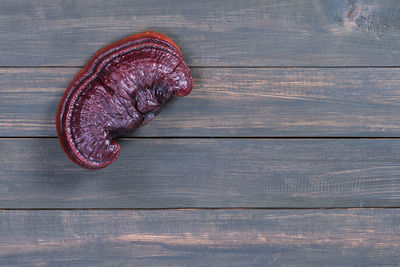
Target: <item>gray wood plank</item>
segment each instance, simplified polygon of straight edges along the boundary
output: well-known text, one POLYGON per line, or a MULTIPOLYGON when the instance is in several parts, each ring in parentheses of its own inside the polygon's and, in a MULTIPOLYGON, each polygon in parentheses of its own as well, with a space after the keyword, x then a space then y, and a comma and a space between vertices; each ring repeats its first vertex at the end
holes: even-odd
POLYGON ((186 207, 268 207, 272 208, 289 207, 400 207, 400 143, 396 139, 378 140, 348 140, 330 139, 326 140, 254 139, 138 139, 119 140, 122 148, 120 157, 113 164, 99 171, 87 171, 73 164, 64 154, 56 139, 0 139, 0 208, 163 208, 186 207))
MULTIPOLYGON (((194 68, 193 72, 195 79, 195 87, 190 95, 184 98, 175 97, 167 104, 159 116, 149 124, 135 131, 131 136, 363 136, 400 136, 400 68, 283 68, 262 69, 240 68, 227 69, 211 68, 194 68)), ((56 136, 54 120, 57 106, 66 87, 78 69, 74 68, 6 68, 0 70, 0 136, 56 136)))
POLYGON ((362 210, 195 210, 91 211, 0 211, 0 266, 272 266, 397 266, 400 261, 400 213, 398 209, 380 210, 382 209, 362 210))
POLYGON ((81 66, 99 49, 105 45, 128 35, 147 30, 155 30, 171 36, 183 50, 186 59, 190 65, 203 66, 341 66, 368 66, 373 65, 398 66, 400 59, 400 47, 398 42, 400 35, 400 2, 396 0, 296 0, 286 1, 274 0, 266 1, 254 0, 244 1, 238 0, 216 1, 162 1, 158 0, 144 1, 119 0, 115 1, 99 0, 81 1, 77 0, 65 1, 46 0, 42 1, 16 0, 0 2, 0 66, 48 66, 52 65, 81 66))

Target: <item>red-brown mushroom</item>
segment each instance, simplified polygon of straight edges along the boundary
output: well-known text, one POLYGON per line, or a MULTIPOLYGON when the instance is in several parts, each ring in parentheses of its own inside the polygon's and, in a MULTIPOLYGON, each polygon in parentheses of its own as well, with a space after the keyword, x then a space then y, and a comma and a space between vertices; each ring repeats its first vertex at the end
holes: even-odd
POLYGON ((87 169, 97 169, 105 167, 111 163, 119 156, 120 146, 112 139, 121 133, 147 123, 159 113, 163 105, 172 95, 184 96, 190 93, 193 84, 190 70, 183 60, 181 52, 175 43, 165 35, 153 32, 145 32, 140 34, 129 36, 98 51, 80 72, 76 75, 67 88, 58 107, 56 122, 58 137, 64 151, 73 162, 87 169))

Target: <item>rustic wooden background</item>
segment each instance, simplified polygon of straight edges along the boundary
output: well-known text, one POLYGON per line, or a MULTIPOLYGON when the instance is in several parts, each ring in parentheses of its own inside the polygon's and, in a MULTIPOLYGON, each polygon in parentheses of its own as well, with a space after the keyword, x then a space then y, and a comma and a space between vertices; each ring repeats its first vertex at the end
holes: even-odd
POLYGON ((398 265, 400 260, 400 0, 279 0, 173 1, 83 0, 55 1, 0 0, 0 266, 237 266, 260 265, 341 266, 398 265), (145 30, 153 30, 169 35, 181 48, 194 76, 195 88, 188 97, 171 100, 156 120, 120 140, 122 151, 117 162, 100 171, 84 171, 66 158, 57 141, 54 121, 57 104, 70 80, 97 50, 109 43, 145 30))

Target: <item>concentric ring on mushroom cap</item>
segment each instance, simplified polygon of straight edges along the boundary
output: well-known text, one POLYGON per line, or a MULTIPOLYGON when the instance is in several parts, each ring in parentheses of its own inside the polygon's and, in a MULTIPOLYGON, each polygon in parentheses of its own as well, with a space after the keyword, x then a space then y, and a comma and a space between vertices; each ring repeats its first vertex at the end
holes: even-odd
POLYGON ((71 160, 82 167, 89 169, 96 169, 104 167, 111 163, 119 156, 120 147, 113 139, 121 130, 132 129, 140 126, 144 119, 155 117, 172 94, 183 96, 189 94, 192 88, 192 79, 190 71, 183 59, 179 49, 168 37, 155 32, 146 32, 125 38, 98 51, 80 72, 75 77, 67 88, 59 105, 56 121, 57 131, 62 148, 71 160))

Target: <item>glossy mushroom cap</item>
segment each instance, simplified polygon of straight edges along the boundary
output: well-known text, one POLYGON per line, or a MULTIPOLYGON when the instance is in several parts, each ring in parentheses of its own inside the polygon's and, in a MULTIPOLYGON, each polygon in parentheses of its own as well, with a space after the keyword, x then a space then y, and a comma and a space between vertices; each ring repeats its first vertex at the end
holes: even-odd
POLYGON ((125 38, 98 51, 75 77, 68 86, 59 105, 56 120, 56 124, 59 140, 64 151, 73 162, 87 169, 97 169, 105 167, 111 163, 119 156, 120 146, 112 139, 121 133, 138 127, 149 122, 160 112, 163 105, 172 95, 184 96, 190 93, 193 84, 190 70, 183 60, 181 52, 175 43, 165 35, 153 32, 146 32, 125 38))

